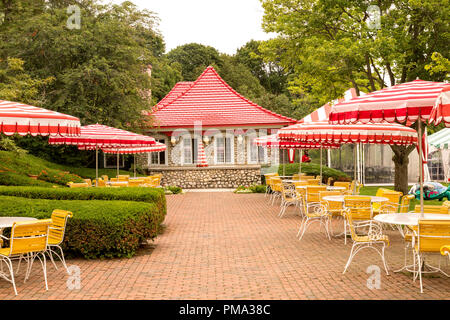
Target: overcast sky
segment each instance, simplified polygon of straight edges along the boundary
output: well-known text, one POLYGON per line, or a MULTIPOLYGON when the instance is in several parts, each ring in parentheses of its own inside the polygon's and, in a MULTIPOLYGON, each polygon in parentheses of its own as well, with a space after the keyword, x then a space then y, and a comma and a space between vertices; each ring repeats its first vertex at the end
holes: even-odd
MULTIPOLYGON (((147 9, 157 13, 161 20, 159 28, 165 40, 167 51, 184 44, 194 42, 212 46, 224 53, 234 54, 236 50, 250 40, 265 40, 274 36, 264 33, 261 26, 263 14, 263 10, 259 0, 130 0, 142 9, 147 9)), ((114 3, 120 3, 124 0, 113 0, 114 3)))

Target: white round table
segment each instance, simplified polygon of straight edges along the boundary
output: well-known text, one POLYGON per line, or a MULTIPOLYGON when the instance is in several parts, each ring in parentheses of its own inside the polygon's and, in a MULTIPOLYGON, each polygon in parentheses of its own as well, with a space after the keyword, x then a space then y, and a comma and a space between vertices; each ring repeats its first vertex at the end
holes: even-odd
MULTIPOLYGON (((346 190, 346 188, 345 187, 331 186, 327 186, 326 190, 329 191, 339 191, 346 190)), ((306 189, 307 186, 296 186, 296 188, 299 188, 306 189)), ((325 200, 325 197, 324 198, 325 200)))
POLYGON ((380 214, 374 217, 376 221, 389 224, 402 225, 406 225, 417 226, 420 219, 444 220, 450 220, 450 214, 441 214, 425 213, 423 218, 420 217, 420 213, 416 213, 410 212, 412 213, 404 213, 384 214, 380 214))
POLYGON ((11 228, 15 221, 16 222, 32 221, 37 220, 36 218, 26 217, 0 217, 0 230, 6 228, 11 228))
MULTIPOLYGON (((370 196, 358 195, 354 195, 350 197, 359 197, 363 198, 370 197, 371 199, 371 203, 376 203, 385 202, 389 201, 389 199, 385 197, 370 196)), ((344 200, 345 196, 339 196, 327 196, 323 197, 323 201, 324 200, 332 202, 344 202, 344 200)))

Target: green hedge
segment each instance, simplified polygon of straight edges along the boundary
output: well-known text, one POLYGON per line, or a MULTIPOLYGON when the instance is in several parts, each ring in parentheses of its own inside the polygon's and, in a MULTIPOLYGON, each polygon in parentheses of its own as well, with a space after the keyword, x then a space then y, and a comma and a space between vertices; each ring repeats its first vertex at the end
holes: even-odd
POLYGON ((70 189, 62 189, 27 187, 0 187, 0 216, 29 216, 39 218, 49 218, 53 209, 60 209, 72 211, 75 216, 69 220, 63 249, 73 256, 82 256, 86 258, 124 257, 130 257, 134 255, 140 243, 147 239, 154 239, 160 231, 166 214, 166 201, 163 189, 140 188, 70 189))
MULTIPOLYGON (((328 166, 323 166, 322 169, 323 182, 326 183, 329 177, 333 178, 335 182, 336 181, 351 181, 351 177, 341 171, 327 167, 328 166)), ((316 176, 320 175, 320 165, 312 163, 302 163, 301 171, 307 175, 311 175, 316 176)), ((278 174, 281 175, 283 174, 283 166, 285 166, 285 175, 291 175, 299 173, 299 163, 290 164, 280 165, 278 170, 278 174)))

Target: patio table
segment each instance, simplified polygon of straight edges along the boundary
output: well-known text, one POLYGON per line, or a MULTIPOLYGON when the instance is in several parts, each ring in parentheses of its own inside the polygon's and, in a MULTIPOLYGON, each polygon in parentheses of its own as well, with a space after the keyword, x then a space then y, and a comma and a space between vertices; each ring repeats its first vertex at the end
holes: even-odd
MULTIPOLYGON (((383 223, 395 225, 398 229, 404 238, 402 227, 405 225, 410 226, 418 226, 420 220, 426 219, 437 220, 450 220, 450 215, 446 214, 424 213, 423 219, 420 217, 420 213, 410 212, 406 213, 398 213, 384 214, 380 214, 374 217, 374 220, 383 223)), ((416 271, 412 269, 415 265, 406 265, 399 269, 393 272, 400 272, 406 270, 410 272, 416 271)), ((424 268, 427 266, 424 262, 424 268)))
POLYGON ((37 220, 36 218, 28 217, 0 217, 0 231, 5 228, 11 228, 15 221, 16 222, 20 222, 37 220))
MULTIPOLYGON (((385 197, 372 196, 356 195, 355 195, 351 197, 362 197, 360 198, 370 197, 371 199, 371 203, 375 203, 388 202, 389 200, 389 199, 385 197)), ((327 196, 323 197, 323 201, 324 200, 332 202, 344 202, 344 200, 345 196, 327 196)))
MULTIPOLYGON (((4 234, 3 233, 3 229, 7 228, 11 228, 15 222, 19 222, 30 221, 38 220, 36 218, 28 217, 0 217, 0 235, 4 234)), ((0 247, 1 249, 1 245, 0 247)))
MULTIPOLYGON (((327 186, 326 190, 329 191, 339 191, 346 190, 346 188, 345 187, 341 187, 327 186)), ((296 188, 306 189, 308 187, 305 185, 301 186, 296 186, 296 188)), ((324 198, 326 201, 325 197, 324 198)))

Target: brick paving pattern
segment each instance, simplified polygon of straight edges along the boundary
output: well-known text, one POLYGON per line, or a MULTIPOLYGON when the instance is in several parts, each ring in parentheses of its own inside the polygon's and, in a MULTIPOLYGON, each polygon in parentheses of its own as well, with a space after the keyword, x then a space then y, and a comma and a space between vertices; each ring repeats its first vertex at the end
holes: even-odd
MULTIPOLYGON (((342 272, 351 248, 351 238, 345 246, 342 238, 326 239, 324 231, 318 223, 311 225, 301 242, 296 237, 300 220, 293 207, 289 208, 283 218, 278 218, 279 206, 269 204, 262 194, 234 194, 230 192, 205 192, 168 196, 168 214, 165 221, 165 231, 155 241, 139 251, 138 255, 130 259, 91 260, 75 259, 68 260, 68 265, 78 265, 81 270, 81 288, 72 290, 67 289, 67 275, 62 267, 57 270, 48 263, 48 275, 49 291, 45 290, 39 262, 35 262, 30 279, 24 284, 24 267, 18 275, 16 283, 19 295, 15 297, 11 284, 0 278, 0 300, 11 299, 226 299, 448 299, 450 295, 450 279, 442 275, 424 278, 424 294, 420 294, 418 280, 414 283, 410 274, 392 272, 403 265, 404 250, 402 238, 397 231, 387 230, 391 243, 386 252, 386 258, 391 271, 389 277, 384 273, 380 257, 374 250, 365 249, 357 255, 344 276, 342 272), (371 264, 381 267, 381 289, 370 289, 366 286, 370 274, 365 272, 371 264)), ((342 220, 334 220, 333 225, 336 230, 342 230, 342 220)), ((450 271, 447 264, 444 269, 450 271)))

